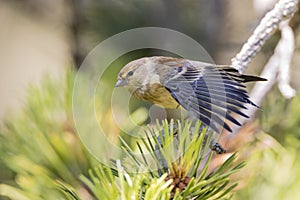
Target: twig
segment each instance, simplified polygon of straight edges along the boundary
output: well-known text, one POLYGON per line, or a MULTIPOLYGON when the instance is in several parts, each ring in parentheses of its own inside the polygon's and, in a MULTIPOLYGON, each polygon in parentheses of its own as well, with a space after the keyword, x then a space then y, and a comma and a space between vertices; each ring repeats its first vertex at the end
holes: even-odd
POLYGON ((295 96, 296 92, 290 85, 290 65, 294 51, 294 47, 295 39, 294 34, 292 29, 289 25, 289 21, 285 20, 287 21, 283 21, 280 25, 281 35, 281 39, 279 43, 281 42, 281 48, 279 48, 280 58, 280 63, 278 63, 279 67, 278 72, 279 70, 278 79, 278 86, 280 91, 285 98, 291 98, 295 96))
POLYGON ((264 45, 266 41, 278 27, 280 23, 284 20, 289 19, 293 16, 297 9, 297 5, 300 0, 280 0, 274 7, 274 8, 265 15, 258 26, 248 40, 243 46, 241 50, 231 61, 231 65, 242 73, 246 70, 247 66, 252 59, 260 49, 264 45))

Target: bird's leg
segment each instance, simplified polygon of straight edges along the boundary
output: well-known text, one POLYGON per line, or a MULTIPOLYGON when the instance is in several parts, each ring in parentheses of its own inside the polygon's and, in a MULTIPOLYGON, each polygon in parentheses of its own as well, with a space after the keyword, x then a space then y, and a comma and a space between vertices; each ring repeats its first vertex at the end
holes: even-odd
MULTIPOLYGON (((215 137, 214 136, 216 136, 216 133, 219 137, 219 134, 214 132, 213 135, 215 135, 209 140, 211 140, 210 143, 209 148, 213 151, 217 153, 215 154, 222 154, 226 153, 226 149, 224 149, 216 140, 218 139, 215 137)), ((210 128, 208 125, 208 128, 207 126, 203 124, 200 126, 199 133, 203 132, 202 131, 202 130, 207 127, 205 138, 204 139, 204 143, 203 141, 204 145, 207 141, 209 136, 208 133, 210 132, 210 128)))

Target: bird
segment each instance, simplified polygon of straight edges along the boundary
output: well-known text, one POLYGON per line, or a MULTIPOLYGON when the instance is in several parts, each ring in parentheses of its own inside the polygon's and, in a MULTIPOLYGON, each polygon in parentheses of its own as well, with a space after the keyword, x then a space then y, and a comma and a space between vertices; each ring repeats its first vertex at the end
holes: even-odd
POLYGON ((246 104, 258 107, 255 103, 251 101, 247 92, 244 83, 254 81, 266 81, 266 79, 256 76, 239 74, 238 70, 229 65, 219 65, 181 58, 158 56, 144 57, 132 61, 125 65, 120 71, 117 78, 116 87, 125 87, 132 95, 138 99, 147 101, 167 109, 177 109, 184 108, 192 115, 214 130, 215 132, 219 133, 224 129, 232 133, 232 129, 229 127, 228 122, 241 126, 240 122, 235 119, 232 114, 234 113, 243 117, 250 118, 240 110, 247 109, 246 104))

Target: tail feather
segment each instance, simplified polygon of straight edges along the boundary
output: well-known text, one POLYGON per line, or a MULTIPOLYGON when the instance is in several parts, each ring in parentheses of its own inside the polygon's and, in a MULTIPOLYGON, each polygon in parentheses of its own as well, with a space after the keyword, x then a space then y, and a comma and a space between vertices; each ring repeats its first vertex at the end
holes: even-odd
POLYGON ((241 77, 243 80, 243 82, 247 82, 260 81, 267 81, 267 79, 256 76, 246 75, 241 75, 241 77))
POLYGON ((229 75, 233 77, 236 77, 242 79, 241 81, 243 82, 247 82, 262 81, 267 81, 267 79, 256 76, 248 75, 244 75, 239 73, 238 70, 230 66, 221 66, 223 67, 219 69, 221 69, 227 73, 229 75))

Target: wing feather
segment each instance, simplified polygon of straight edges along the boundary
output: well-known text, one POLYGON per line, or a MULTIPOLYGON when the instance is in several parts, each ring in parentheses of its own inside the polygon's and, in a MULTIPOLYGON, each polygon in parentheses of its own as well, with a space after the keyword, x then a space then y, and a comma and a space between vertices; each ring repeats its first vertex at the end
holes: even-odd
POLYGON ((231 132, 231 129, 225 120, 228 120, 237 125, 241 125, 235 118, 230 115, 230 111, 247 118, 249 117, 239 110, 239 108, 247 109, 245 108, 244 103, 255 105, 249 98, 241 77, 237 75, 231 76, 236 70, 228 68, 227 71, 220 70, 223 68, 208 66, 203 66, 202 68, 196 67, 187 61, 180 66, 176 69, 180 76, 172 77, 164 82, 163 85, 170 93, 175 100, 183 107, 217 132, 219 132, 218 125, 231 132))

